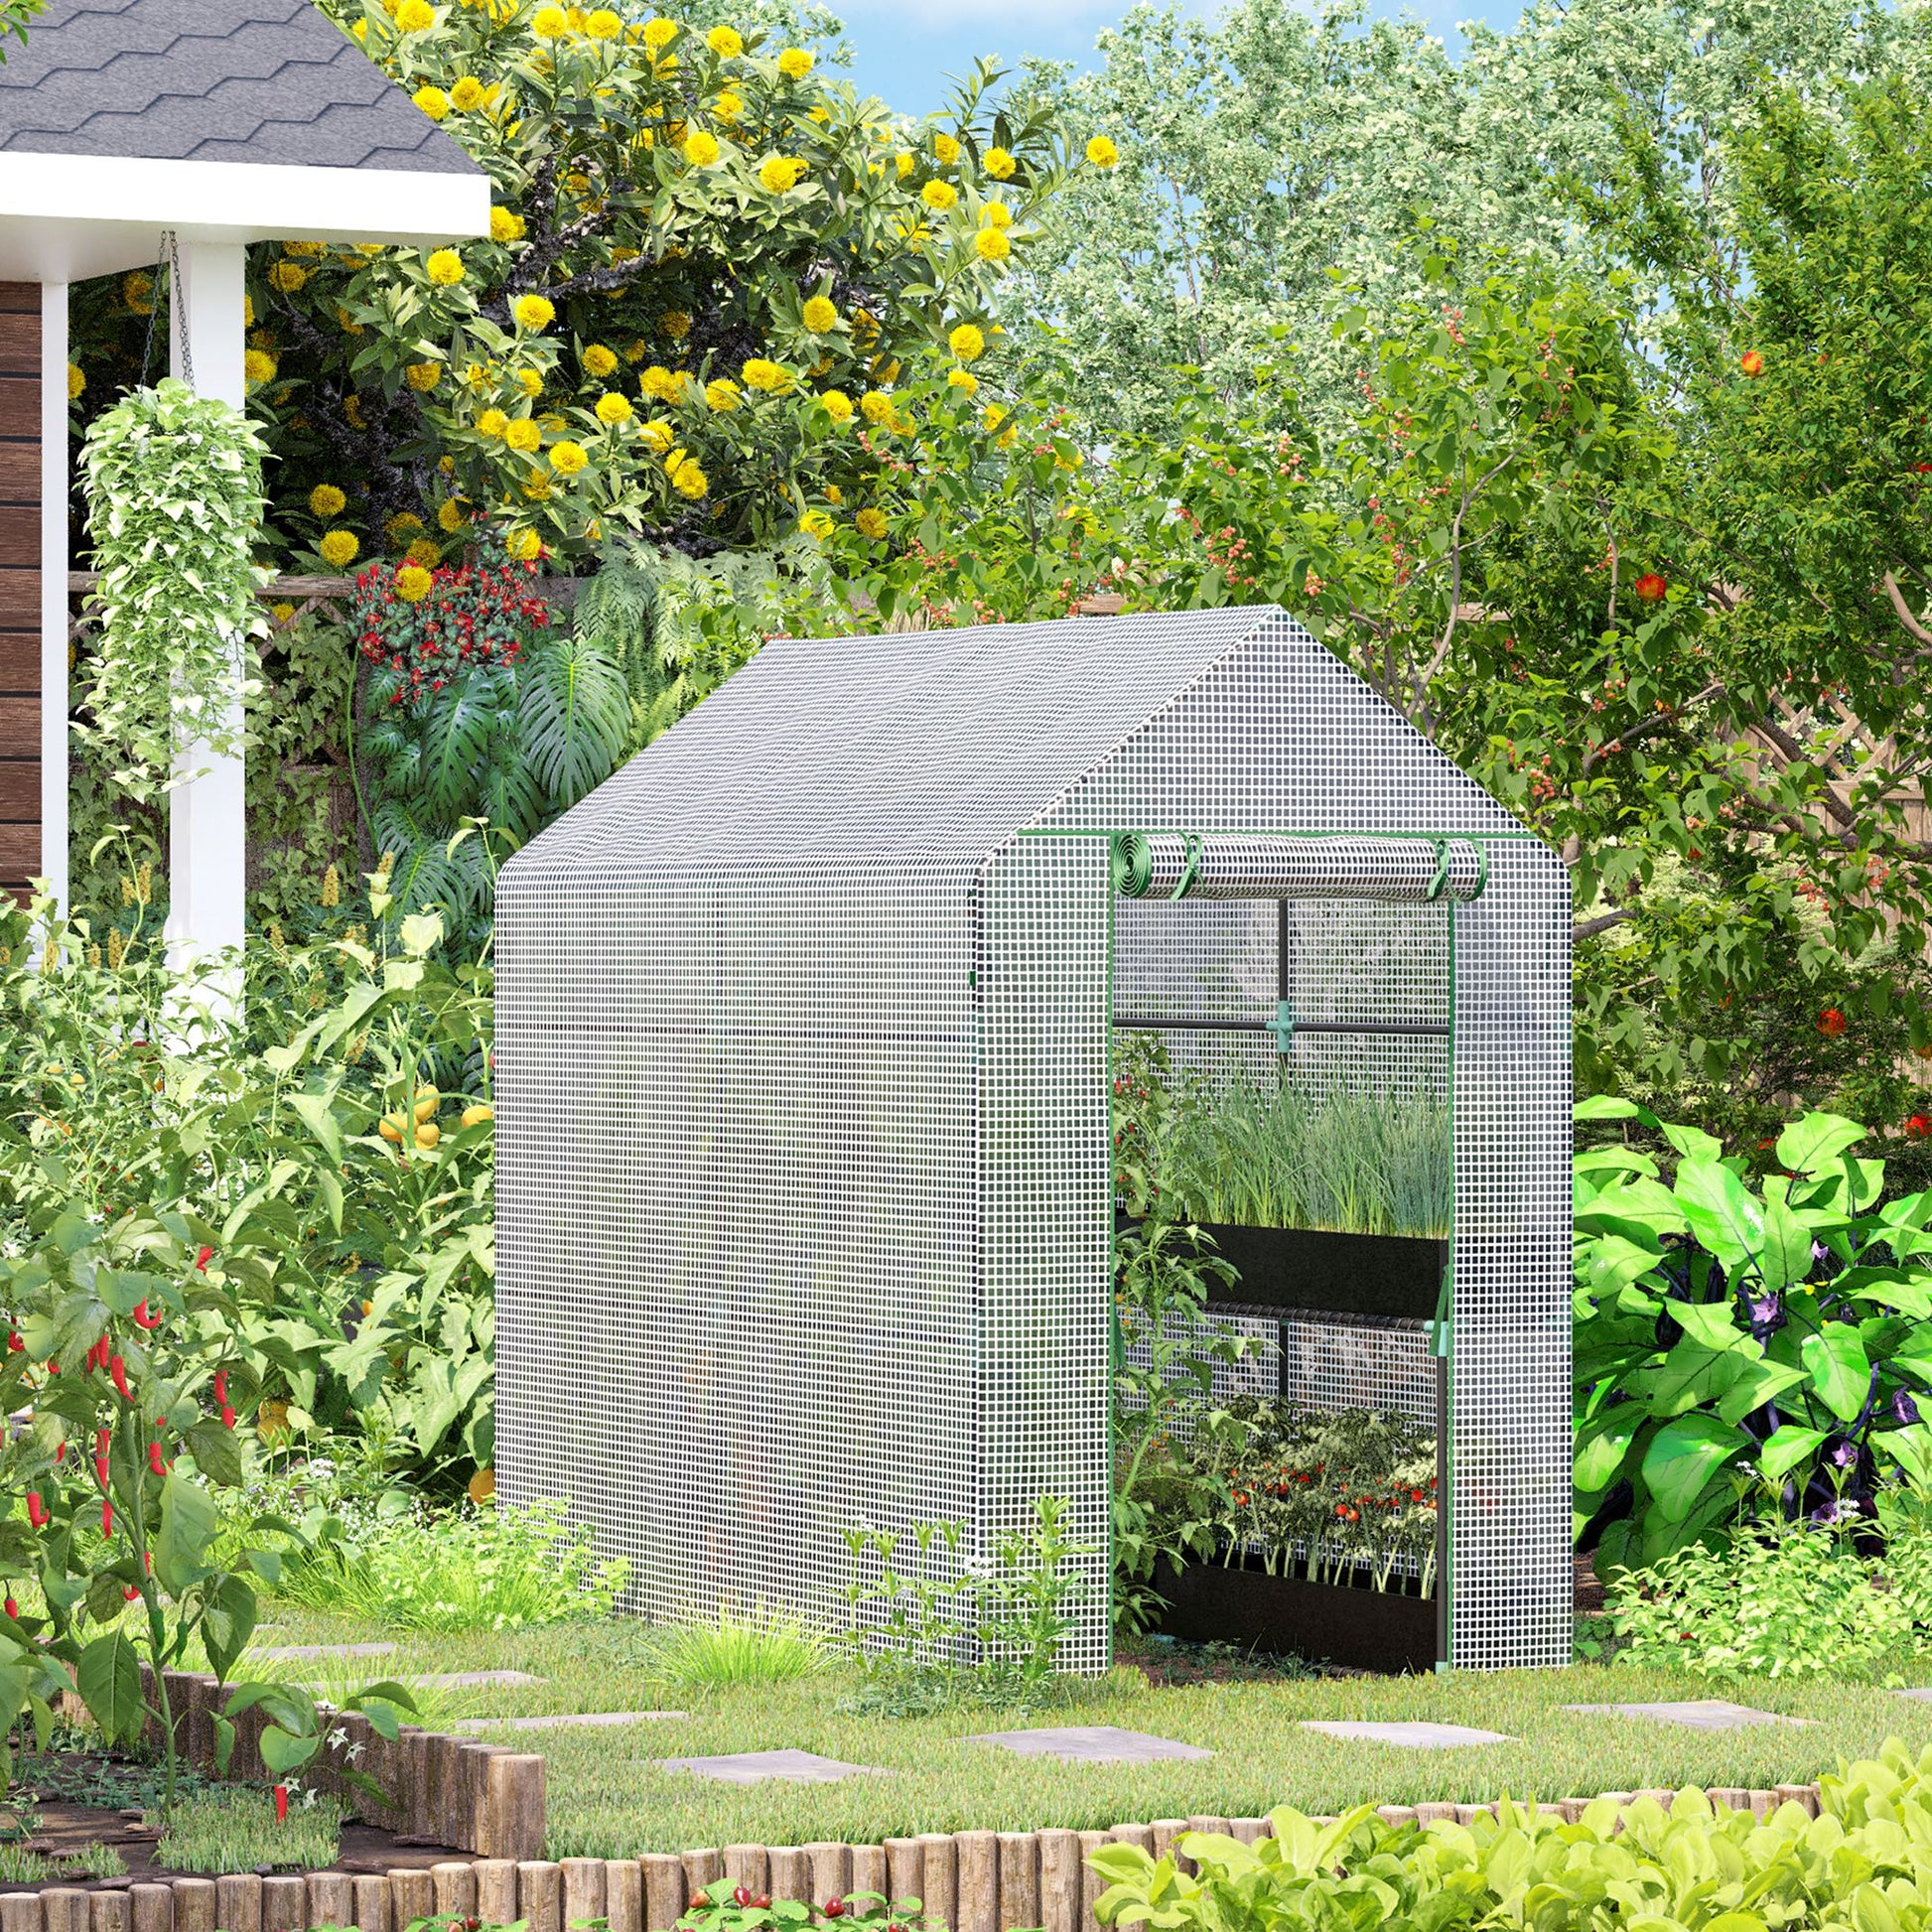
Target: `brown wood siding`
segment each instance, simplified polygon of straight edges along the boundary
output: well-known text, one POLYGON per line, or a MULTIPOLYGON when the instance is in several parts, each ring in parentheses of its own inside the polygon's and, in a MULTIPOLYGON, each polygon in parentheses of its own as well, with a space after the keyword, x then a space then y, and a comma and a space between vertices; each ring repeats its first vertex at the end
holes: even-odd
POLYGON ((0 892, 20 893, 28 879, 42 871, 40 774, 41 693, 40 585, 40 386, 41 341, 40 290, 33 284, 0 284, 0 892))

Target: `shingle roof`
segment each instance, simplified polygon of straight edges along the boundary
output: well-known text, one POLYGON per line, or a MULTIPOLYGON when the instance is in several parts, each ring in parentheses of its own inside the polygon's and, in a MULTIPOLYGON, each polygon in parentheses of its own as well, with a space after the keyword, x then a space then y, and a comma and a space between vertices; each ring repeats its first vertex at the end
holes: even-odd
POLYGON ((458 144, 429 120, 311 0, 52 0, 30 25, 25 46, 9 44, 0 73, 0 151, 460 174, 479 172, 458 144))

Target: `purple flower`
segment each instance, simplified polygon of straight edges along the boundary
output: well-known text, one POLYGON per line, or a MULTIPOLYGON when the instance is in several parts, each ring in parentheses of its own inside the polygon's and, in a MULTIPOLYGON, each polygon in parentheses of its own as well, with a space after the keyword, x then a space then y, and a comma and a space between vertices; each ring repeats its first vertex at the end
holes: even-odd
POLYGON ((1761 1338, 1783 1324, 1784 1314, 1780 1301, 1773 1295, 1766 1295, 1748 1300, 1747 1310, 1753 1335, 1761 1338))
POLYGON ((1812 1260, 1814 1265, 1825 1260, 1829 1252, 1825 1244, 1815 1238, 1812 1244, 1812 1260))
POLYGON ((1893 1396, 1891 1405, 1894 1417, 1902 1425, 1911 1425, 1920 1421, 1920 1412, 1914 1399, 1908 1391, 1900 1389, 1893 1396))
POLYGON ((1810 1520, 1816 1525, 1830 1527, 1854 1520, 1859 1513, 1856 1504, 1840 1499, 1828 1503, 1813 1511, 1810 1520))
POLYGON ((1842 1469, 1853 1467, 1858 1458, 1858 1449, 1851 1442, 1845 1441, 1837 1445, 1831 1452, 1830 1459, 1835 1466, 1842 1469))

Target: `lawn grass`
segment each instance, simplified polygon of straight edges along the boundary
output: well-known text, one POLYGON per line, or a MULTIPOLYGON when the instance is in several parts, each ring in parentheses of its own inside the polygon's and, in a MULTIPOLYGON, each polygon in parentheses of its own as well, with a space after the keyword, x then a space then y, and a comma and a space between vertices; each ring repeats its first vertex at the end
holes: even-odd
MULTIPOLYGON (((393 1635, 393 1656, 264 1668, 339 1686, 456 1671, 521 1669, 547 1678, 541 1686, 443 1690, 424 1696, 428 1718, 679 1708, 687 1717, 628 1727, 481 1733, 548 1759, 549 1856, 624 1857, 744 1843, 871 1842, 929 1831, 1087 1828, 1189 1815, 1254 1816, 1286 1801, 1307 1812, 1337 1812, 1356 1802, 1477 1801, 1505 1793, 1542 1799, 1684 1784, 1757 1787, 1808 1779, 1896 1735, 1916 1750, 1932 1746, 1932 1706, 1868 1684, 1764 1682, 1723 1687, 1689 1675, 1586 1664, 1563 1671, 1404 1678, 1312 1678, 1156 1688, 1125 1668, 1097 1682, 1066 1684, 1053 1708, 1023 1716, 969 1708, 916 1719, 856 1717, 839 1709, 856 1687, 844 1668, 788 1683, 657 1696, 646 1679, 649 1633, 634 1623, 565 1626, 521 1633, 414 1636, 276 1604, 266 1644, 362 1641, 393 1635), (1207 1746, 1215 1757, 1130 1768, 1024 1759, 969 1739, 975 1733, 1035 1725, 1114 1725, 1207 1746), (658 1769, 653 1759, 796 1746, 883 1772, 830 1784, 731 1786, 658 1769), (1716 1695, 1809 1722, 1716 1733, 1567 1712, 1565 1704, 1655 1701, 1716 1695), (1339 1739, 1299 1727, 1306 1719, 1430 1719, 1503 1731, 1508 1743, 1432 1752, 1339 1739)), ((1932 1657, 1907 1681, 1932 1684, 1932 1657)))

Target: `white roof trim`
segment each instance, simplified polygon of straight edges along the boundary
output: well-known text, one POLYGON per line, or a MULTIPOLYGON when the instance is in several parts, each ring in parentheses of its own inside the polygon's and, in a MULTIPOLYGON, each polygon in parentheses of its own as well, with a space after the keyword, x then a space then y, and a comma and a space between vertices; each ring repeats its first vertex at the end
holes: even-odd
POLYGON ((69 282, 152 264, 162 229, 173 228, 183 240, 245 242, 286 239, 426 246, 486 235, 491 183, 482 174, 43 154, 16 150, 0 152, 0 281, 69 282))

